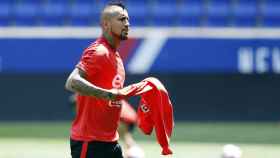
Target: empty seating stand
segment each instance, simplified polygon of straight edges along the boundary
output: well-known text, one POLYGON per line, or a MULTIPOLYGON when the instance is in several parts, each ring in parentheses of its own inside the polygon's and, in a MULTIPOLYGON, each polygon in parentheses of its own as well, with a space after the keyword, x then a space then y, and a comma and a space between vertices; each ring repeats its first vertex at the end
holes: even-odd
MULTIPOLYGON (((280 27, 280 0, 123 0, 126 5, 129 12, 131 26, 155 26, 159 27, 174 26, 192 26, 199 27, 201 26, 214 27, 280 27)), ((96 26, 99 24, 100 12, 108 0, 0 0, 0 26, 96 26)))
POLYGON ((61 1, 50 1, 42 6, 41 8, 40 6, 39 21, 40 25, 51 26, 58 26, 65 25, 67 24, 67 20, 68 12, 70 5, 69 3, 65 3, 61 1))
POLYGON ((129 13, 130 23, 131 26, 146 26, 151 25, 151 21, 150 12, 148 5, 149 4, 143 3, 139 3, 136 5, 132 4, 128 4, 127 7, 129 13))
POLYGON ((87 26, 98 25, 99 21, 100 13, 101 9, 100 5, 99 5, 95 3, 84 2, 82 3, 75 3, 69 7, 69 21, 70 25, 77 26, 87 26))
POLYGON ((41 6, 40 4, 32 3, 25 3, 21 4, 18 4, 14 5, 13 12, 12 11, 13 17, 13 19, 14 25, 25 26, 31 26, 38 25, 39 23, 39 10, 41 6))
POLYGON ((240 1, 234 4, 233 7, 233 25, 235 26, 239 26, 244 27, 242 26, 249 27, 255 26, 257 25, 257 21, 258 11, 257 1, 247 0, 240 0, 240 1))
POLYGON ((229 26, 231 22, 231 5, 230 1, 216 0, 214 1, 210 1, 208 5, 206 5, 206 9, 205 9, 207 17, 206 18, 206 24, 204 25, 211 26, 229 26))
MULTIPOLYGON (((157 26, 174 26, 176 25, 177 15, 177 4, 172 3, 170 4, 164 3, 166 4, 157 5, 153 5, 151 8, 151 19, 152 25, 157 26)), ((147 17, 149 17, 148 15, 147 17)))
POLYGON ((11 25, 12 9, 11 5, 12 7, 12 5, 8 3, 0 2, 0 25, 3 26, 7 26, 11 25))
POLYGON ((203 2, 203 0, 196 0, 198 1, 192 0, 183 0, 181 4, 179 5, 177 10, 178 14, 178 25, 183 26, 198 26, 202 25, 202 22, 205 15, 205 8, 204 10, 205 5, 203 2))
POLYGON ((276 1, 277 0, 273 1, 267 1, 260 6, 260 13, 262 17, 262 21, 261 22, 262 26, 271 27, 280 27, 280 1, 276 1))

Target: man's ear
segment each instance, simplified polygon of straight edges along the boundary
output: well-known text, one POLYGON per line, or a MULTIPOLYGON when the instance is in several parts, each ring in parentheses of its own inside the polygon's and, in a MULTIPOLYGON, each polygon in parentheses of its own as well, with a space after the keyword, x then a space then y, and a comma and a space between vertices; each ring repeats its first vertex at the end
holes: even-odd
POLYGON ((107 31, 110 30, 111 24, 110 26, 110 21, 106 20, 105 20, 103 21, 102 22, 102 27, 105 28, 103 29, 107 31))

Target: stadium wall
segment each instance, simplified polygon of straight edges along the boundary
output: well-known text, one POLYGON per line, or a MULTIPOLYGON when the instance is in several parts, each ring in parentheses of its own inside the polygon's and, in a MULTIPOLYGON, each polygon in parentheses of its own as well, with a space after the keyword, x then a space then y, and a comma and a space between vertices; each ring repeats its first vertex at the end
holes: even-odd
MULTIPOLYGON (((239 29, 217 28, 134 28, 131 34, 131 38, 121 46, 120 51, 127 70, 127 84, 139 81, 149 76, 156 76, 164 83, 169 91, 174 106, 175 120, 194 120, 201 121, 205 120, 254 121, 278 121, 280 117, 280 110, 278 97, 280 65, 280 29, 251 29, 247 28, 239 29)), ((70 93, 64 90, 64 83, 68 74, 77 62, 83 49, 92 41, 100 35, 100 30, 96 28, 0 28, 0 45, 1 49, 0 58, 0 104, 2 108, 0 112, 0 120, 70 120, 73 116, 73 110, 69 101, 70 93)))

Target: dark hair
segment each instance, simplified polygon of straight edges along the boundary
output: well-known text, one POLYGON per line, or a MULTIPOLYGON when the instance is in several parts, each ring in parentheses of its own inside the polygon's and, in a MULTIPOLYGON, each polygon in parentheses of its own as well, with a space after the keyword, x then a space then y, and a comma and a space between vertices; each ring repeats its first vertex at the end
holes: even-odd
POLYGON ((111 1, 105 6, 118 6, 122 8, 122 9, 126 9, 126 8, 123 2, 119 0, 113 0, 115 1, 111 1))

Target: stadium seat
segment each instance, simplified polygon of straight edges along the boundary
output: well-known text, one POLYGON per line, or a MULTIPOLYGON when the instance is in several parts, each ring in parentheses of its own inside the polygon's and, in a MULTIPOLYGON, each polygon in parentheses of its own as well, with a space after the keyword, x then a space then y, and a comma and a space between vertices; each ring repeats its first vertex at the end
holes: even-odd
POLYGON ((130 20, 130 25, 133 26, 145 26, 151 24, 151 22, 150 13, 147 5, 146 4, 138 5, 132 5, 129 3, 128 2, 127 7, 129 14, 130 19, 129 22, 130 20))
POLYGON ((21 4, 18 4, 14 6, 13 12, 15 25, 25 25, 29 26, 36 25, 38 24, 39 6, 35 4, 31 3, 25 3, 21 4))
POLYGON ((277 2, 272 2, 274 3, 270 2, 271 3, 266 2, 265 4, 260 7, 262 18, 263 16, 262 25, 270 27, 275 27, 280 26, 280 3, 279 1, 277 2))
POLYGON ((177 13, 179 18, 178 19, 178 23, 179 25, 188 26, 200 26, 201 24, 202 18, 204 14, 203 5, 205 4, 198 2, 194 2, 196 1, 192 2, 182 3, 178 8, 177 13))
POLYGON ((258 14, 257 6, 257 2, 255 1, 251 1, 247 0, 249 1, 241 1, 233 6, 233 25, 235 26, 239 26, 243 27, 243 26, 247 27, 248 26, 253 27, 251 26, 256 26, 256 21, 258 14))
MULTIPOLYGON (((154 1, 152 0, 143 0, 139 1, 131 0, 123 0, 124 4, 127 5, 136 4, 134 5, 139 4, 145 4, 147 5, 152 4, 150 3, 154 1)), ((104 0, 102 1, 108 2, 108 0, 104 0)))
POLYGON ((211 2, 206 6, 207 24, 209 26, 225 26, 229 25, 231 12, 230 3, 228 2, 211 2))
POLYGON ((185 4, 192 3, 198 3, 203 4, 205 0, 180 0, 178 1, 185 4))
POLYGON ((174 26, 176 24, 177 12, 177 6, 176 4, 166 3, 160 3, 162 4, 153 5, 151 11, 152 24, 156 26, 174 26))
POLYGON ((278 0, 264 0, 264 2, 269 3, 267 4, 272 3, 276 3, 280 1, 278 0))
MULTIPOLYGON (((187 26, 232 26, 244 27, 260 26, 275 27, 280 26, 280 0, 143 0, 139 1, 131 0, 123 0, 128 9, 129 13, 131 26, 178 26, 176 25, 187 26)), ((0 26, 15 25, 21 25, 34 26, 38 25, 55 26, 68 25, 79 26, 98 25, 101 10, 109 0, 0 0, 0 26)))
MULTIPOLYGON (((47 2, 45 3, 56 3, 65 4, 66 5, 71 3, 73 1, 71 0, 43 0, 47 2)), ((78 0, 80 1, 82 0, 78 0)))
POLYGON ((100 0, 72 0, 72 4, 74 5, 81 4, 85 4, 96 5, 100 5, 99 2, 100 4, 100 0))
POLYGON ((96 3, 101 0, 74 0, 74 3, 78 4, 79 3, 96 3))
POLYGON ((17 0, 1 0, 0 4, 13 4, 17 3, 17 0))
POLYGON ((75 25, 79 26, 96 25, 99 23, 99 20, 101 8, 97 5, 92 3, 76 3, 70 7, 69 12, 70 24, 75 26, 75 25))
POLYGON ((0 26, 6 26, 11 25, 11 14, 12 16, 11 11, 11 5, 9 4, 4 3, 0 3, 0 26))
MULTIPOLYGON (((112 2, 109 0, 96 0, 96 3, 102 7, 103 8, 108 2, 112 2)), ((124 2, 126 1, 121 1, 124 2)))
POLYGON ((17 4, 36 4, 37 5, 42 4, 46 1, 44 0, 17 0, 17 4))
POLYGON ((237 0, 207 0, 207 3, 226 3, 230 5, 235 1, 237 0))
POLYGON ((40 12, 40 23, 41 25, 52 26, 66 25, 67 19, 68 10, 69 4, 55 3, 49 3, 44 5, 43 5, 40 12))
POLYGON ((166 4, 177 5, 179 3, 178 0, 153 0, 152 3, 155 3, 157 5, 166 4))

